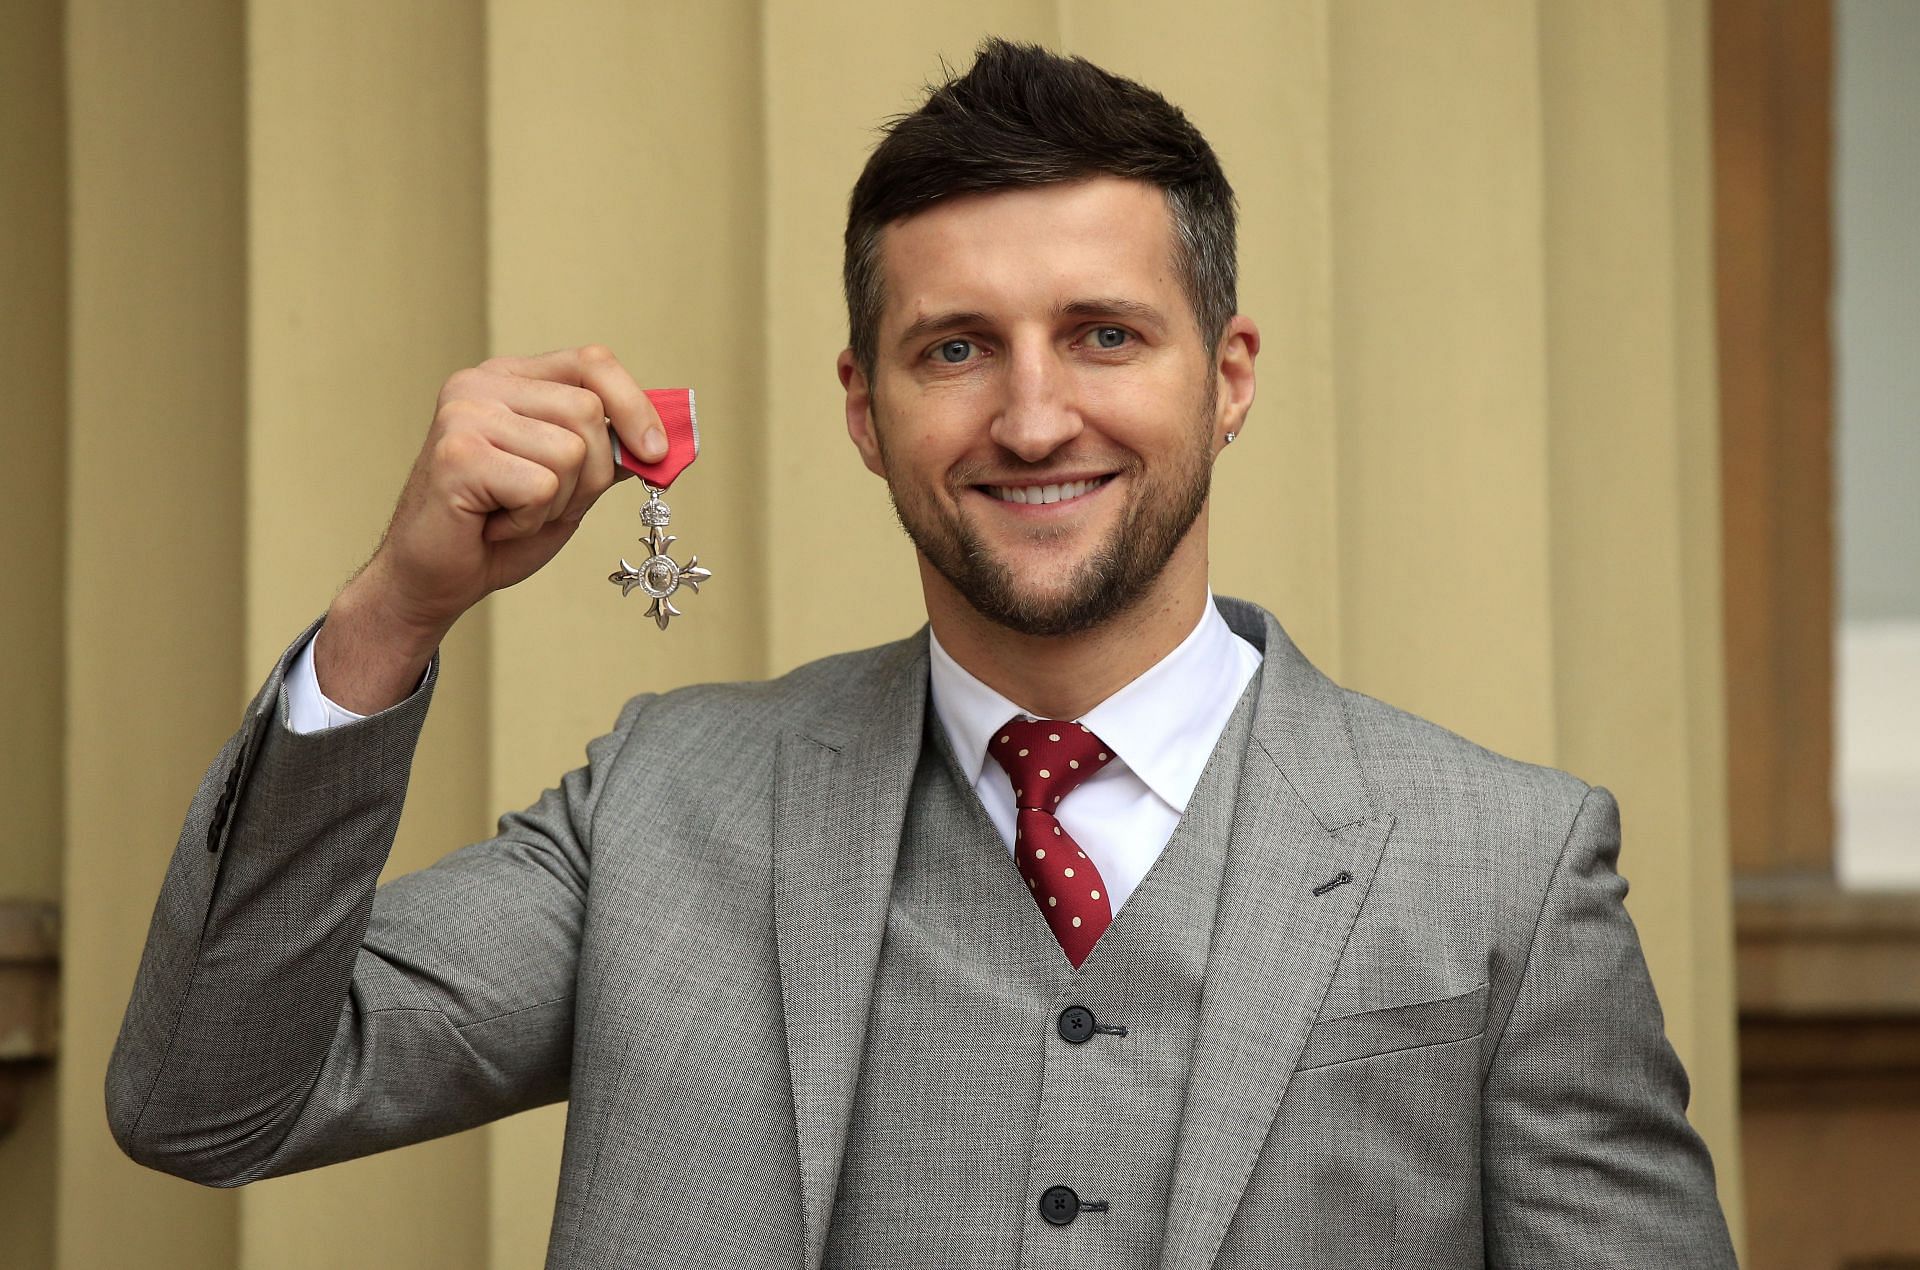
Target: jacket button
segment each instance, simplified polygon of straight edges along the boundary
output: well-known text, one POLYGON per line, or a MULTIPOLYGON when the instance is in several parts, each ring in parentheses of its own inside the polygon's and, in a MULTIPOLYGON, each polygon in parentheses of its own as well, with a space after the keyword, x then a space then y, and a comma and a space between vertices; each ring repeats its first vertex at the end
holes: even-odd
POLYGON ((1058 1226, 1070 1224, 1077 1216, 1081 1206, 1077 1193, 1068 1186, 1057 1185, 1047 1189, 1041 1196, 1039 1202, 1040 1215, 1049 1223, 1058 1226))
POLYGON ((1065 1041, 1077 1045, 1086 1042, 1094 1032, 1095 1018, 1092 1012, 1083 1006, 1075 1005, 1062 1011, 1057 1020, 1057 1031, 1065 1041))

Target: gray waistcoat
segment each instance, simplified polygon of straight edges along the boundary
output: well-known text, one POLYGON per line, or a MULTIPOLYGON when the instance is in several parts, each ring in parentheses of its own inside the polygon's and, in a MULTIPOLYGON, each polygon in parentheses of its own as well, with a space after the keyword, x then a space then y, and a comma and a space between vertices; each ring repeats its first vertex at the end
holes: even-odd
POLYGON ((1231 717, 1171 840, 1078 971, 1068 963, 956 761, 931 707, 906 817, 826 1253, 826 1265, 872 1267, 1152 1266, 1157 1260, 1235 792, 1259 681, 1257 674, 1231 717), (1038 1197, 1056 1184, 1109 1206, 1056 1227, 1040 1216, 1038 1197), (1057 1019, 1076 1004, 1092 1011, 1098 1024, 1125 1026, 1125 1037, 1096 1033, 1079 1045, 1062 1038, 1057 1019))

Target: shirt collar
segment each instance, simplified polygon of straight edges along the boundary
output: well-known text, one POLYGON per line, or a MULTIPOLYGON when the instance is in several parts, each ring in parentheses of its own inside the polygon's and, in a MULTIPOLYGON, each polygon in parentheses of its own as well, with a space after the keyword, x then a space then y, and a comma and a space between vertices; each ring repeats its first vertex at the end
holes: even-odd
MULTIPOLYGON (((1182 643, 1142 674, 1078 719, 1109 745, 1118 762, 1133 771, 1158 797, 1183 813, 1221 731, 1260 660, 1258 651, 1231 631, 1219 613, 1210 590, 1200 620, 1182 643)), ((931 695, 935 709, 965 775, 977 788, 987 765, 987 746, 994 731, 1016 714, 1038 717, 985 684, 953 660, 929 629, 931 695)))

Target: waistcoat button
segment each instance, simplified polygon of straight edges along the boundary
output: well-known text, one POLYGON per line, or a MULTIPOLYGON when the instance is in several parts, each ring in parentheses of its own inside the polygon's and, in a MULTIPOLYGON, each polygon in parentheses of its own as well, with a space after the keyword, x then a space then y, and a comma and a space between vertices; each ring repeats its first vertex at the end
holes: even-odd
POLYGON ((1077 1045, 1086 1042, 1094 1032, 1095 1016, 1084 1006, 1074 1005, 1062 1011, 1057 1020, 1057 1031, 1064 1040, 1077 1045))
POLYGON ((1039 1212, 1048 1223, 1060 1226, 1070 1224, 1077 1217, 1081 1204, 1076 1192, 1067 1186, 1058 1185, 1048 1188, 1041 1196, 1039 1202, 1039 1212))

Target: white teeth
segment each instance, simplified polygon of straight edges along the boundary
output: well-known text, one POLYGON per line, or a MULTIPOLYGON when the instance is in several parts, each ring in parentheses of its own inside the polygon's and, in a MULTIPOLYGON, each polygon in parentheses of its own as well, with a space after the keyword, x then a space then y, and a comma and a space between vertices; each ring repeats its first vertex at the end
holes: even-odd
POLYGON ((1014 487, 992 486, 985 487, 995 497, 1003 501, 1024 504, 1048 504, 1077 497, 1093 489, 1102 483, 1100 479, 1039 486, 1018 486, 1014 487))

